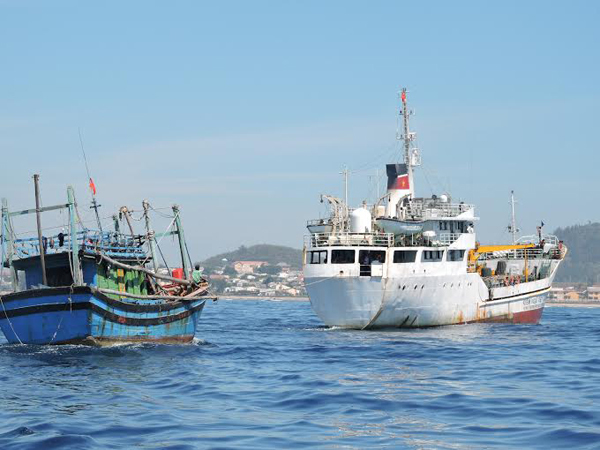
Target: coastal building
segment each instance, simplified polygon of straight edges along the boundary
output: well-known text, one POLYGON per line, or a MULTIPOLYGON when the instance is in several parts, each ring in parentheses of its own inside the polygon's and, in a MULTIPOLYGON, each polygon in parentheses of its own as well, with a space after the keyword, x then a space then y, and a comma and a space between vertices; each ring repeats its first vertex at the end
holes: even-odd
POLYGON ((239 274, 249 274, 254 273, 255 270, 263 266, 269 264, 265 261, 236 261, 233 265, 234 270, 239 274))
POLYGON ((587 288, 587 298, 591 300, 600 300, 600 285, 594 285, 587 288))

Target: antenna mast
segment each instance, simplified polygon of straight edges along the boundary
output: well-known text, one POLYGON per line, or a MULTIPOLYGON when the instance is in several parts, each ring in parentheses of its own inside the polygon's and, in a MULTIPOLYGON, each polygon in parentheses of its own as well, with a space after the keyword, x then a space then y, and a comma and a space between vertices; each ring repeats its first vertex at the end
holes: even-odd
POLYGON ((517 228, 516 224, 515 205, 516 202, 514 198, 514 191, 511 190, 511 199, 510 203, 511 207, 511 224, 507 227, 508 231, 512 233, 512 236, 513 244, 515 244, 517 240, 516 236, 519 231, 521 231, 517 228))
POLYGON ((78 131, 81 148, 83 154, 87 175, 89 180, 89 184, 90 190, 92 194, 92 204, 91 209, 94 209, 99 231, 102 232, 102 228, 101 221, 99 216, 98 209, 101 205, 98 204, 95 197, 96 192, 95 185, 91 177, 88 165, 86 154, 84 148, 80 127, 78 131))
POLYGON ((413 143, 416 139, 416 133, 410 131, 409 124, 409 116, 414 114, 414 111, 408 110, 407 99, 408 90, 403 87, 399 95, 402 105, 400 112, 403 124, 403 134, 400 134, 398 129, 397 132, 397 139, 403 141, 404 153, 404 162, 407 166, 409 177, 409 184, 412 194, 413 186, 413 167, 421 165, 419 150, 413 143))
POLYGON ((348 200, 348 178, 349 172, 347 167, 345 164, 343 171, 339 173, 344 176, 344 190, 345 194, 344 201, 345 202, 344 209, 344 220, 347 225, 349 213, 348 200))

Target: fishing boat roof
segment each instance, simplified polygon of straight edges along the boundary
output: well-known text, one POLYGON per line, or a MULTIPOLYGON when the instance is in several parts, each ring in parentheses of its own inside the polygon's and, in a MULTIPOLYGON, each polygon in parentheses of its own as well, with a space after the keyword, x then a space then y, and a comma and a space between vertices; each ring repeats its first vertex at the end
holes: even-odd
MULTIPOLYGON (((151 259, 142 246, 145 241, 145 237, 136 235, 126 235, 114 232, 103 232, 92 230, 85 230, 77 233, 77 240, 78 248, 82 250, 84 255, 95 256, 98 251, 117 260, 143 260, 150 261, 151 259)), ((38 237, 18 239, 14 241, 15 258, 13 260, 14 265, 17 261, 34 260, 39 261, 40 247, 38 237)), ((71 244, 69 235, 61 234, 45 237, 44 255, 46 260, 54 255, 66 255, 71 254, 71 244)))

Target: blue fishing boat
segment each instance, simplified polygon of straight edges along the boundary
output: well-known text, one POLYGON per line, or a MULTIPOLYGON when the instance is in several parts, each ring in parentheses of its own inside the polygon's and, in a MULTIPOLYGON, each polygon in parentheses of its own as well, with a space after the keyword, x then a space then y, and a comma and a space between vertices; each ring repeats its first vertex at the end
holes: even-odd
MULTIPOLYGON (((9 343, 36 344, 81 344, 100 345, 118 342, 147 342, 180 343, 191 341, 195 334, 198 320, 207 300, 216 298, 210 296, 207 283, 198 270, 194 270, 188 253, 178 207, 172 206, 172 222, 165 233, 154 233, 150 227, 149 214, 152 208, 144 200, 145 233, 135 234, 126 207, 119 212, 128 221, 130 234, 120 233, 118 217, 113 215, 115 231, 104 231, 98 218, 98 230, 90 230, 79 221, 73 188, 67 190, 68 203, 42 208, 39 204, 38 176, 35 176, 36 192, 36 209, 9 212, 7 200, 2 200, 2 225, 1 229, 2 267, 10 269, 13 291, 0 297, 0 327, 9 343), (165 236, 177 237, 183 267, 172 271, 159 270, 156 258, 157 240, 165 236), (63 209, 68 211, 68 229, 51 236, 43 236, 40 215, 44 212, 63 209), (19 237, 13 227, 14 218, 29 214, 37 214, 38 237, 19 237)), ((93 207, 98 213, 94 196, 93 207)))

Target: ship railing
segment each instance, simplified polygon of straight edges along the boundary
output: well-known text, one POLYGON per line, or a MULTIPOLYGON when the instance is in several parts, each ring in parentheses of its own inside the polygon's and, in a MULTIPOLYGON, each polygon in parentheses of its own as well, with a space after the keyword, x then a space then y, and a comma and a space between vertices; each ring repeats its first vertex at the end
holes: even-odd
POLYGON ((425 202, 414 203, 408 206, 405 210, 405 217, 408 218, 422 220, 428 220, 442 218, 456 217, 470 210, 474 210, 474 205, 461 203, 445 203, 437 201, 430 201, 429 203, 425 202))
MULTIPOLYGON (((81 249, 86 253, 94 253, 99 250, 109 255, 117 255, 127 257, 141 257, 145 256, 145 251, 141 248, 144 242, 143 236, 137 236, 125 235, 114 232, 103 232, 88 230, 76 232, 77 241, 81 249)), ((43 237, 44 253, 48 255, 71 251, 71 235, 64 233, 56 233, 58 234, 43 237)), ((14 240, 14 248, 16 257, 23 258, 38 256, 40 252, 39 238, 35 237, 30 238, 23 238, 14 240)))
POLYGON ((367 246, 390 247, 394 246, 394 235, 391 233, 363 233, 341 232, 335 233, 315 233, 304 237, 305 246, 313 248, 317 247, 332 246, 367 246))
POLYGON ((540 273, 535 274, 531 273, 526 276, 522 273, 516 274, 501 274, 482 277, 482 279, 488 288, 496 288, 512 286, 518 285, 523 283, 535 281, 545 279, 549 277, 550 273, 540 273))
POLYGON ((514 249, 483 253, 479 256, 478 260, 481 261, 499 259, 514 259, 521 260, 526 258, 529 259, 535 259, 554 258, 554 252, 544 252, 544 250, 540 248, 528 248, 526 249, 514 249))
POLYGON ((416 246, 421 247, 445 247, 450 245, 460 238, 464 233, 441 233, 440 235, 430 238, 424 237, 421 233, 413 235, 397 235, 395 238, 395 245, 402 247, 412 247, 416 246))
MULTIPOLYGON (((517 242, 519 244, 531 244, 540 245, 540 239, 539 235, 530 235, 528 236, 524 236, 518 239, 517 242)), ((558 246, 559 240, 557 236, 548 234, 542 234, 542 239, 545 244, 549 244, 554 246, 558 246)))
POLYGON ((440 233, 440 234, 437 240, 440 244, 440 245, 445 246, 450 245, 460 238, 461 237, 463 233, 440 233))
POLYGON ((329 225, 332 224, 332 219, 330 218, 325 218, 321 219, 317 219, 309 220, 307 222, 307 226, 329 225))

